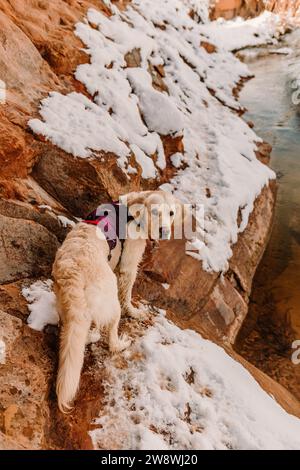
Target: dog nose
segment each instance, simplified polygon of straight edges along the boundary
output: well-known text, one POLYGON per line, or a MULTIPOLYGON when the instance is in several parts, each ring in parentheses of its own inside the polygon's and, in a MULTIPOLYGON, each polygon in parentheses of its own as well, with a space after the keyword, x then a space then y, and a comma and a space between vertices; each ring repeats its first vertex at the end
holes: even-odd
POLYGON ((170 231, 169 227, 160 227, 159 234, 160 232, 160 239, 165 240, 169 240, 171 235, 171 231, 170 231))

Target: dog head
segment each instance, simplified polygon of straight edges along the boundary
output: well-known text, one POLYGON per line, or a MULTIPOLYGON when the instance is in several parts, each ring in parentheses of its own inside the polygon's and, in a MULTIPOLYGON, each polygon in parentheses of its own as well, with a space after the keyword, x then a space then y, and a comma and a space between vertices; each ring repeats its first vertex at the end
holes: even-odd
MULTIPOLYGON (((127 204, 129 215, 134 219, 134 224, 130 229, 138 234, 135 238, 148 238, 152 240, 167 240, 171 238, 172 230, 172 226, 181 218, 183 211, 183 206, 172 194, 159 190, 157 191, 147 191, 130 193, 122 197, 122 202, 127 204)), ((132 233, 128 235, 132 237, 132 233)))

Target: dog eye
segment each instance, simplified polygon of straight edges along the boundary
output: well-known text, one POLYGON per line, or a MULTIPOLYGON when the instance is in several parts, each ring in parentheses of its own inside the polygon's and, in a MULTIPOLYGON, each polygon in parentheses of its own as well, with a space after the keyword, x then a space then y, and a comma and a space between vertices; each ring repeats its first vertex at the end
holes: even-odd
POLYGON ((171 209, 170 214, 171 217, 174 216, 174 211, 172 210, 171 209))

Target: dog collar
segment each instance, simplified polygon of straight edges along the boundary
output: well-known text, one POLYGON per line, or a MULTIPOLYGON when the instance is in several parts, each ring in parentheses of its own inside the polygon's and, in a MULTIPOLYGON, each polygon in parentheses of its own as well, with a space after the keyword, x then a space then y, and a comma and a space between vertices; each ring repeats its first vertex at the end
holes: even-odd
POLYGON ((133 220, 133 217, 128 212, 128 207, 118 202, 113 202, 111 203, 102 204, 92 211, 83 222, 87 224, 96 226, 101 229, 101 230, 104 235, 109 246, 110 252, 109 259, 111 259, 111 253, 116 247, 119 239, 123 243, 126 237, 127 225, 129 221, 133 220))

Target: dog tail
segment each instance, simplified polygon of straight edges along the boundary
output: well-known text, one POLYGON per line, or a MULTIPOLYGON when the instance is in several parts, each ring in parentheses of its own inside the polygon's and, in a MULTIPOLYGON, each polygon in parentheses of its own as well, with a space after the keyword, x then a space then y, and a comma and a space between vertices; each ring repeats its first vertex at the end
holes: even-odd
POLYGON ((75 311, 74 303, 69 303, 68 314, 66 321, 62 325, 60 341, 59 363, 56 387, 56 391, 59 409, 64 413, 70 412, 72 408, 71 404, 74 399, 77 392, 80 380, 80 375, 84 360, 84 354, 86 342, 90 326, 90 321, 84 316, 84 312, 75 311))

